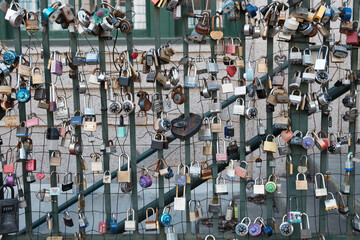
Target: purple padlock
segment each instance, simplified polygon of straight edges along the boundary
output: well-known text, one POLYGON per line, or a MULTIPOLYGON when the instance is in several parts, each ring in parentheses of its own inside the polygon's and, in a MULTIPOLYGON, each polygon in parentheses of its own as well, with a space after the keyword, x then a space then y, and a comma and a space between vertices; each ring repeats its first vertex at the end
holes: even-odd
POLYGON ((15 178, 13 174, 9 174, 6 179, 6 181, 5 181, 7 185, 14 187, 15 185, 14 178, 15 178))
POLYGON ((147 188, 151 186, 152 184, 152 179, 148 172, 149 171, 145 168, 142 168, 141 172, 141 176, 139 180, 139 183, 142 188, 147 188))
POLYGON ((59 76, 61 76, 63 72, 63 66, 61 60, 61 56, 59 52, 54 52, 53 55, 53 57, 51 61, 51 68, 50 70, 52 74, 59 76))
POLYGON ((256 237, 260 236, 262 232, 262 229, 260 224, 256 223, 258 219, 261 219, 261 217, 257 217, 254 222, 250 224, 248 228, 248 232, 251 236, 256 237))

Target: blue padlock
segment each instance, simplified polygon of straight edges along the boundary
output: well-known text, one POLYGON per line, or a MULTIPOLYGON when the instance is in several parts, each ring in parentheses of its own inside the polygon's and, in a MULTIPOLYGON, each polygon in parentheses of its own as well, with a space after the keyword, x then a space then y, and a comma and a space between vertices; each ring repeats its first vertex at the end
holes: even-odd
POLYGON ((222 8, 223 13, 226 14, 228 13, 235 8, 235 4, 233 0, 226 0, 224 3, 223 7, 222 8))
POLYGON ((167 179, 171 179, 174 175, 173 171, 169 166, 168 169, 168 174, 164 175, 164 178, 167 179))
POLYGON ((171 208, 170 206, 166 206, 163 210, 163 212, 159 217, 159 221, 163 226, 168 227, 170 226, 172 220, 172 216, 170 215, 171 213, 171 208), (166 212, 166 209, 168 209, 168 212, 166 212))
POLYGON ((260 220, 262 226, 262 230, 268 237, 272 236, 273 232, 273 228, 271 226, 267 226, 264 222, 262 218, 260 220))
POLYGON ((18 101, 24 103, 29 101, 31 97, 31 95, 29 91, 27 89, 27 84, 24 82, 20 84, 20 88, 16 93, 16 97, 18 101))
POLYGON ((112 213, 112 217, 110 221, 110 232, 113 233, 117 233, 117 220, 115 214, 116 213, 112 213))
POLYGON ((250 5, 252 4, 247 4, 246 7, 246 9, 249 14, 253 19, 257 14, 258 7, 256 6, 250 5))
POLYGON ((344 7, 341 11, 340 18, 341 16, 341 21, 350 21, 351 19, 352 13, 352 9, 348 7, 344 7))
POLYGON ((78 126, 82 125, 83 121, 83 117, 80 111, 78 110, 77 110, 74 112, 74 116, 71 117, 70 122, 71 125, 78 126), (79 116, 76 116, 77 113, 79 113, 79 116))
POLYGON ((127 136, 126 127, 124 124, 124 119, 122 115, 120 115, 120 123, 117 129, 117 137, 120 138, 125 138, 127 136))
POLYGON ((232 125, 232 121, 230 120, 226 121, 229 122, 229 125, 225 126, 224 131, 224 136, 227 140, 228 139, 232 137, 234 137, 234 127, 232 125))
POLYGON ((321 20, 321 22, 325 24, 329 22, 332 16, 332 11, 330 7, 328 6, 326 9, 324 14, 321 20))
POLYGON ((351 152, 349 152, 347 158, 347 159, 345 163, 345 169, 346 171, 350 171, 354 170, 354 162, 350 159, 353 158, 353 153, 351 152))
POLYGON ((3 60, 5 64, 10 65, 14 64, 18 59, 19 55, 14 51, 12 50, 8 50, 3 53, 3 60))
POLYGON ((55 3, 53 4, 49 7, 43 10, 43 16, 46 21, 48 21, 51 15, 52 14, 57 10, 53 7, 56 5, 55 3))

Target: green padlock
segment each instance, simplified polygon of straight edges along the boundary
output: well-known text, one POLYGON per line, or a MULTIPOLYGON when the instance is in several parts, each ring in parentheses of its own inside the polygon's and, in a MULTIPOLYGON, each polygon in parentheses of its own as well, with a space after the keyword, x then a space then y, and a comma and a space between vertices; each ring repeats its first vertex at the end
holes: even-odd
POLYGON ((276 186, 277 176, 274 174, 273 174, 269 176, 268 181, 265 185, 265 188, 268 193, 274 193, 276 191, 277 185, 276 186), (271 181, 271 178, 274 177, 274 181, 271 181))
POLYGON ((234 218, 237 220, 239 217, 238 206, 236 202, 234 204, 234 218))
POLYGON ((125 138, 127 136, 126 127, 124 124, 124 119, 122 115, 120 115, 120 123, 117 130, 117 137, 120 138, 125 138))

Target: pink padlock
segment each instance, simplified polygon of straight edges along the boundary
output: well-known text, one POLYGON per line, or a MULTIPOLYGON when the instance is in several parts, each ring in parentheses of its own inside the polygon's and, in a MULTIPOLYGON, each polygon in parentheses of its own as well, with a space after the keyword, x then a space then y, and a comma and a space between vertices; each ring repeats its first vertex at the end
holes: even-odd
POLYGON ((39 119, 35 113, 32 113, 28 116, 28 120, 26 120, 26 126, 27 128, 35 126, 38 126, 39 124, 39 119))
POLYGON ((59 128, 59 135, 62 137, 64 137, 66 133, 66 126, 68 125, 68 121, 63 121, 63 124, 61 128, 59 128))
POLYGON ((246 161, 241 161, 240 164, 240 166, 236 166, 235 170, 235 174, 244 179, 246 178, 247 172, 247 167, 248 165, 246 161), (243 163, 245 163, 245 168, 241 167, 242 162, 243 163))
POLYGON ((25 170, 29 172, 34 171, 36 171, 36 160, 34 159, 27 159, 26 162, 25 166, 25 170))
POLYGON ((233 38, 228 38, 226 46, 226 54, 235 54, 236 52, 236 45, 235 47, 233 38), (231 40, 231 45, 230 43, 231 40))
POLYGON ((103 234, 106 233, 106 222, 99 222, 99 233, 103 234))

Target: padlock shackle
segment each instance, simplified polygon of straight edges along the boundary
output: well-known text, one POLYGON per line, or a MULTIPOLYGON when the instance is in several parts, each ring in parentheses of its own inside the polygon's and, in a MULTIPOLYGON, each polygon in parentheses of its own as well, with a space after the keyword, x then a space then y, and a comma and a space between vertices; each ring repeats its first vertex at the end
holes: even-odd
POLYGON ((326 188, 324 176, 323 174, 319 172, 320 173, 316 173, 314 177, 315 185, 315 189, 319 189, 317 181, 317 176, 320 176, 322 181, 323 187, 324 188, 326 188))

